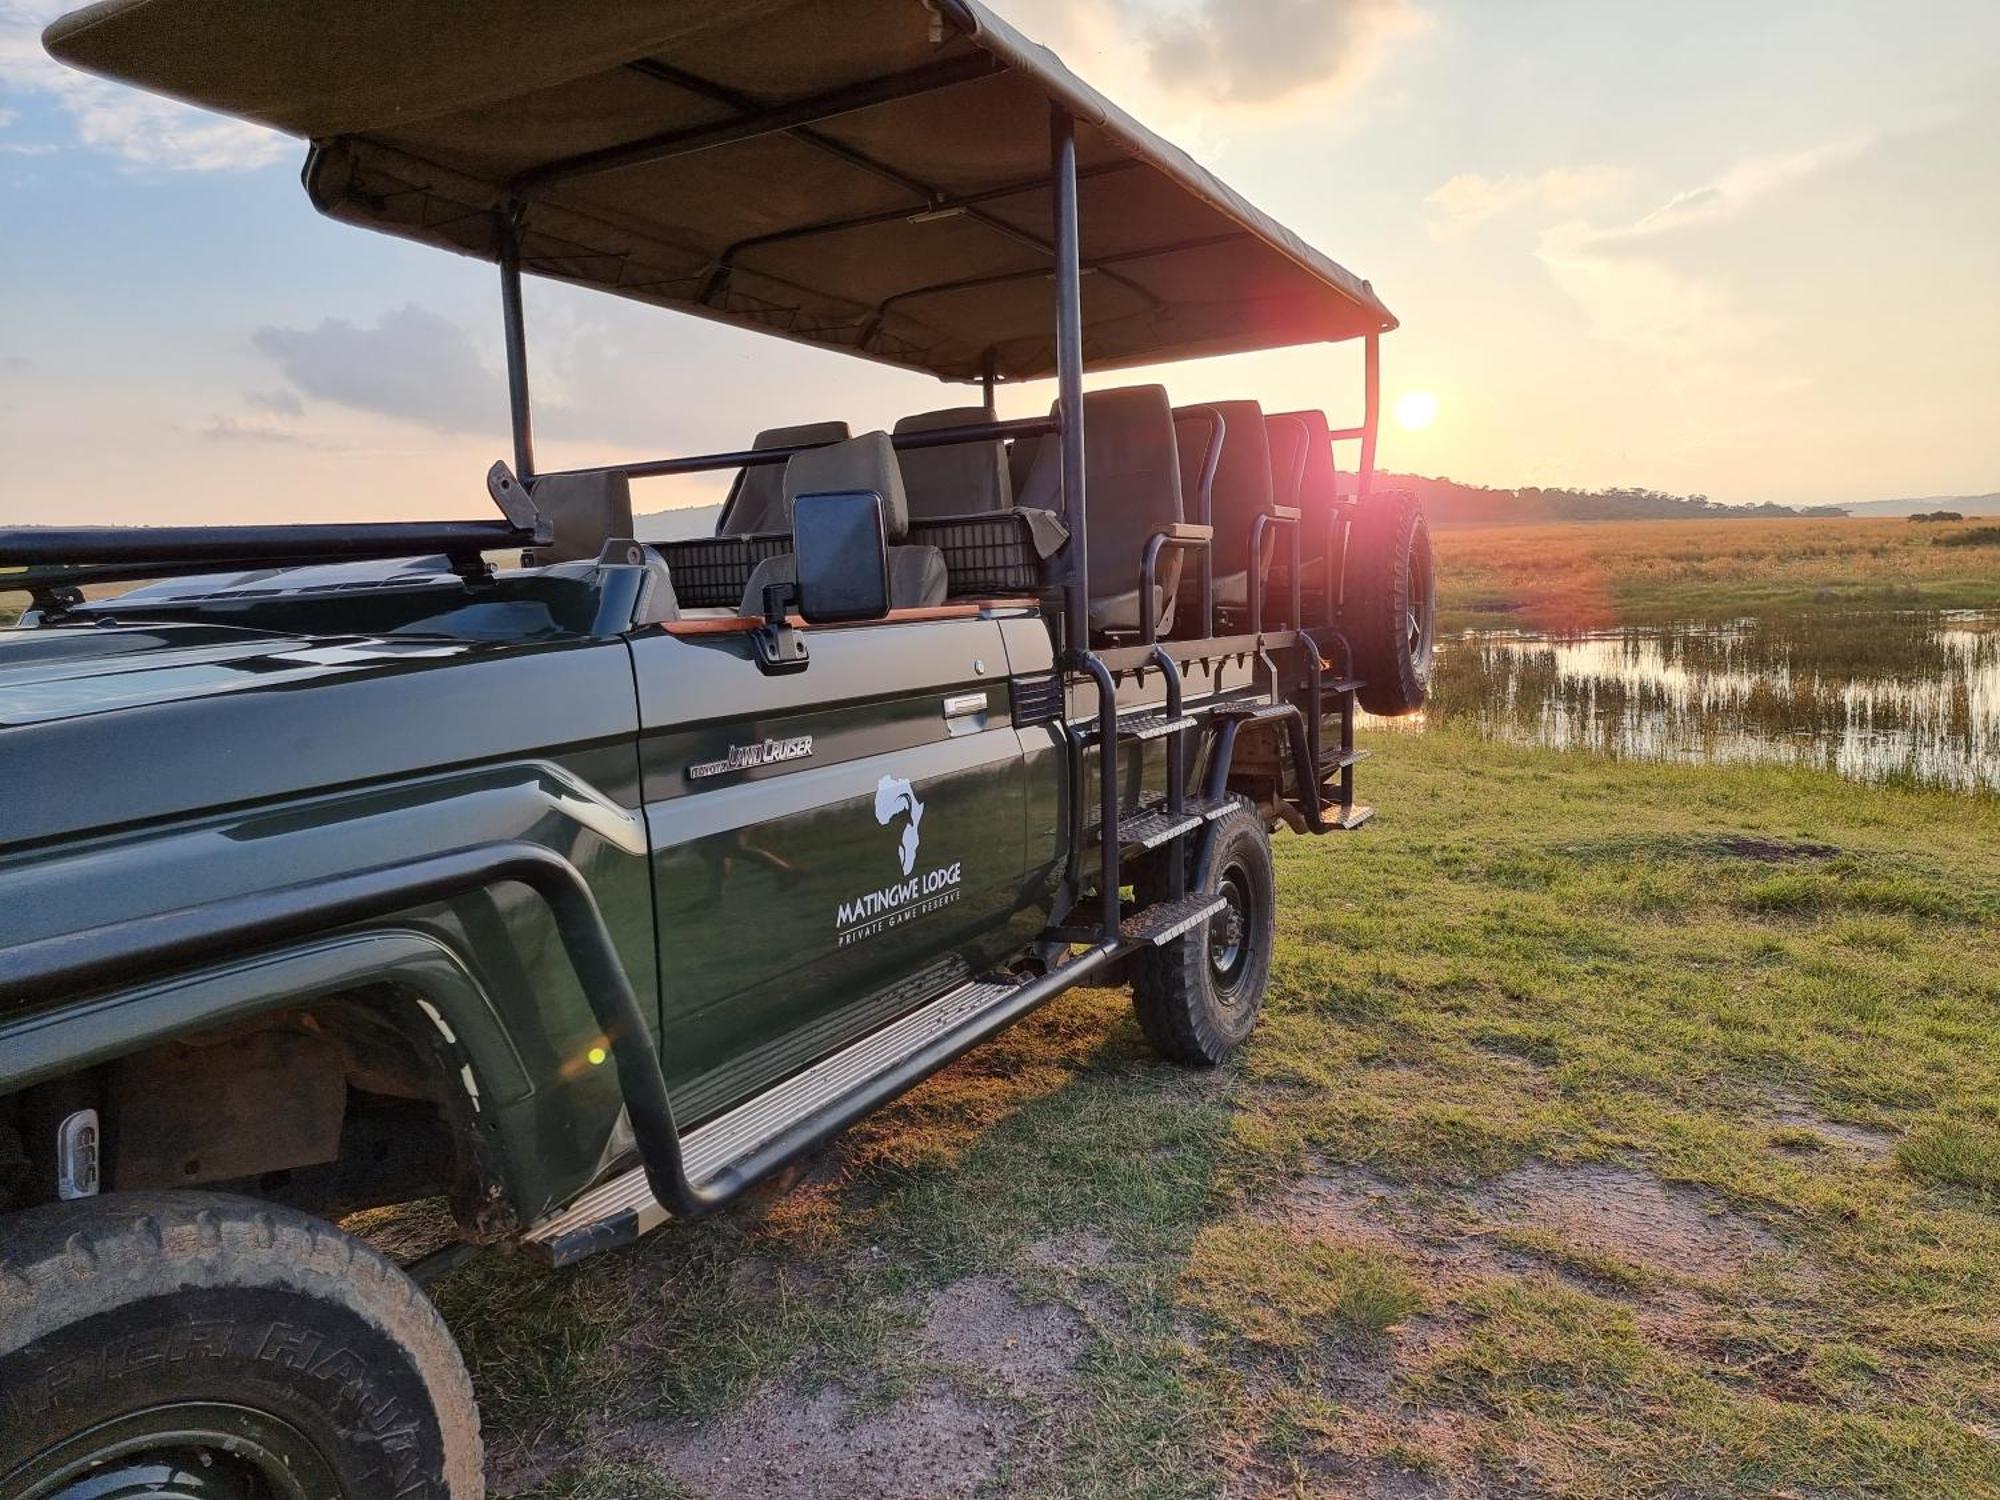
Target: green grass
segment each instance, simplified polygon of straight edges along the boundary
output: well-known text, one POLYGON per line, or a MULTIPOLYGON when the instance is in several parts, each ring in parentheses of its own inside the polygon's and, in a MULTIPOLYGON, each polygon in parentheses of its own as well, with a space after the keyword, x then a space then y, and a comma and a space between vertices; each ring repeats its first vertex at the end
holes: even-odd
POLYGON ((471 1359, 496 1452, 532 1443, 558 1466, 536 1500, 648 1493, 615 1442, 641 1419, 712 1420, 760 1389, 838 1381, 883 1409, 935 1372, 912 1338, 931 1293, 969 1275, 1006 1276, 1028 1297, 1080 1308, 1090 1331, 1065 1393, 1029 1406, 1033 1440, 1003 1474, 1008 1494, 1086 1497, 1338 1492, 1357 1475, 1394 1471, 1470 1488, 1500 1475, 1543 1497, 2000 1494, 2000 819, 2000 799, 1856 787, 1813 772, 1626 765, 1436 734, 1375 737, 1365 792, 1383 811, 1360 835, 1278 841, 1281 940, 1267 1017, 1238 1061, 1209 1075, 1174 1070, 1148 1056, 1116 991, 1069 995, 850 1135, 792 1195, 661 1235, 563 1274, 477 1264, 447 1282, 440 1298, 471 1359), (1735 1270, 1688 1270, 1553 1224, 1481 1222, 1497 1178, 1531 1162, 1619 1165, 1762 1237, 1766 1250, 1735 1270), (1363 1180, 1407 1222, 1378 1230, 1295 1210, 1302 1182, 1363 1180), (1809 1116, 1881 1127, 1895 1148, 1867 1151, 1814 1133, 1809 1116), (1729 852, 1760 841, 1831 845, 1807 866, 1775 865, 1729 852), (1035 1249, 1081 1236, 1101 1253, 1051 1260, 1035 1249))
POLYGON ((1898 520, 1757 520, 1588 523, 1453 529, 1435 533, 1442 618, 1447 628, 1518 625, 1541 629, 1582 628, 1789 612, 1885 608, 2000 608, 2000 527, 1936 530, 1898 520))

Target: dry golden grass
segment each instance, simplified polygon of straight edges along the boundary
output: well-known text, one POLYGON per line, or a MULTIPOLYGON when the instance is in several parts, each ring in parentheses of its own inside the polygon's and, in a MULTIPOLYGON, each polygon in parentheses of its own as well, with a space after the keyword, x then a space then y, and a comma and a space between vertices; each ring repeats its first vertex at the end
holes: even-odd
POLYGON ((1442 606, 1449 624, 1517 622, 1537 629, 1577 629, 1669 618, 1814 607, 1985 607, 2000 605, 2000 546, 1949 544, 1967 526, 1917 525, 1901 519, 1834 520, 1648 521, 1439 530, 1435 535, 1442 606))

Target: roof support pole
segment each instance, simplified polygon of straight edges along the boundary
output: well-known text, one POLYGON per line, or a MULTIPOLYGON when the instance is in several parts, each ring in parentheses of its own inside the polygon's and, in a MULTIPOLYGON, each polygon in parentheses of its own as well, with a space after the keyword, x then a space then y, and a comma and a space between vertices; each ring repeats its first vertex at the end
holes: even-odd
POLYGON ((1365 496, 1372 492, 1373 486, 1380 413, 1380 336, 1376 332, 1366 335, 1364 353, 1364 418, 1361 437, 1362 445, 1357 483, 1358 496, 1365 496))
POLYGON ((989 347, 984 358, 981 379, 984 407, 990 420, 996 417, 997 352, 989 347))
POLYGON ((1069 564, 1065 576, 1066 649, 1073 663, 1088 650, 1089 565, 1085 513, 1084 417, 1082 396, 1081 268, 1075 124, 1072 115, 1059 104, 1051 106, 1051 133, 1055 220, 1056 347, 1058 372, 1060 468, 1064 515, 1070 533, 1067 545, 1069 564))
POLYGON ((519 251, 519 225, 511 206, 499 213, 500 265, 505 353, 516 476, 524 485, 534 477, 534 464, 531 413, 526 360, 523 290, 519 251))

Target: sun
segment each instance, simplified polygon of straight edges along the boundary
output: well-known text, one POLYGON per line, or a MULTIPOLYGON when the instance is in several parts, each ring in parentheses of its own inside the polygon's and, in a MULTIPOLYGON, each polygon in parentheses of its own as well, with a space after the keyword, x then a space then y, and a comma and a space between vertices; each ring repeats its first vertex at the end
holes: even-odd
POLYGON ((1399 397, 1394 405, 1394 417, 1399 426, 1406 430, 1415 431, 1427 428, 1433 424, 1438 414, 1438 404, 1436 396, 1428 391, 1410 391, 1399 397))

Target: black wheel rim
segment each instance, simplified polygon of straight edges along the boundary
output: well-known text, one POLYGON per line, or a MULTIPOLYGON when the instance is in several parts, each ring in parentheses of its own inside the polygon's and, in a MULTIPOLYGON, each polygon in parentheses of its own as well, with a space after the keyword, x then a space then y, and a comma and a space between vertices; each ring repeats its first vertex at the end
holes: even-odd
POLYGON ((1428 657, 1434 605, 1434 591, 1431 574, 1431 560, 1428 548, 1413 543, 1408 553, 1408 596, 1405 629, 1405 644, 1410 660, 1421 669, 1428 657))
POLYGON ((123 1414, 55 1445, 6 1478, 5 1492, 29 1500, 315 1500, 346 1494, 322 1452, 296 1426, 271 1414, 224 1403, 175 1403, 123 1414))
POLYGON ((1210 919, 1208 930, 1208 959, 1217 998, 1225 1005, 1235 1004, 1250 965, 1257 912, 1248 875, 1241 865, 1233 862, 1221 872, 1216 893, 1223 899, 1224 907, 1210 919))

